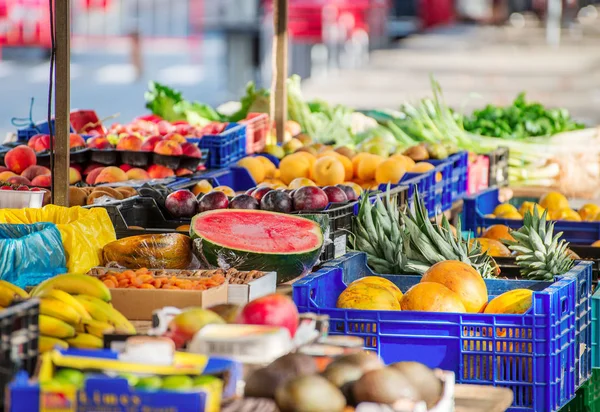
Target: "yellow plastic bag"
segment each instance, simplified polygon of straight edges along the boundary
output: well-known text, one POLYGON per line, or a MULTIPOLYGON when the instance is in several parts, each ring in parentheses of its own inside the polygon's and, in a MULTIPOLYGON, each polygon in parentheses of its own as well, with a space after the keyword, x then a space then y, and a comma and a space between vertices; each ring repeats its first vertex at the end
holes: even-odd
POLYGON ((102 208, 85 209, 81 207, 73 207, 69 208, 52 205, 48 205, 40 209, 0 209, 0 223, 21 224, 29 224, 39 222, 50 222, 55 224, 60 232, 67 259, 67 266, 69 273, 85 273, 93 267, 102 264, 102 248, 108 243, 116 240, 114 228, 106 210, 102 208))

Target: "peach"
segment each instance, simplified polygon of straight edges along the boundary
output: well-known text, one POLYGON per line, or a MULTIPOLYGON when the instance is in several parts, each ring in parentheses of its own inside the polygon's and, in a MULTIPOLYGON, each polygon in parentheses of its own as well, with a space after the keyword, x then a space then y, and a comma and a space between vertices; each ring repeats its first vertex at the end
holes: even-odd
POLYGON ((108 183, 113 183, 125 181, 127 180, 127 174, 119 168, 114 166, 110 166, 103 169, 98 175, 95 181, 95 184, 108 183))
POLYGON ((194 158, 201 158, 202 154, 201 151, 196 144, 190 143, 183 143, 181 146, 183 154, 183 155, 194 158))
POLYGON ((35 150, 35 145, 38 140, 43 136, 45 135, 41 134, 36 134, 30 138, 27 145, 31 148, 35 150))
POLYGON ((150 180, 150 176, 146 170, 139 168, 132 168, 126 172, 127 179, 130 180, 150 180))
POLYGON ((81 181, 82 179, 81 173, 75 168, 74 167, 70 167, 69 170, 69 180, 70 184, 74 184, 81 181))
POLYGON ((90 185, 94 185, 96 180, 98 176, 103 170, 106 167, 98 167, 90 171, 86 178, 86 184, 90 185))
POLYGON ((0 166, 0 173, 2 172, 9 171, 9 169, 3 166, 0 166))
POLYGON ((179 156, 183 154, 182 148, 181 148, 180 144, 175 141, 171 140, 164 140, 157 143, 154 149, 154 153, 160 154, 162 155, 179 156))
POLYGON ((21 173, 30 166, 35 165, 37 162, 36 155, 33 149, 25 145, 20 145, 10 150, 6 153, 4 161, 6 166, 13 172, 17 174, 21 173))
POLYGON ((27 185, 31 185, 31 181, 28 179, 24 177, 20 176, 13 176, 8 179, 7 182, 13 184, 27 185))
POLYGON ((47 167, 37 165, 33 165, 24 170, 20 175, 31 181, 32 180, 36 177, 40 175, 49 174, 51 173, 50 169, 46 168, 47 167))
POLYGON ((175 176, 173 170, 161 165, 153 164, 148 167, 148 173, 152 179, 159 179, 171 177, 175 176))
POLYGON ((156 126, 157 126, 158 133, 163 136, 173 133, 174 130, 176 130, 176 127, 174 126, 169 122, 164 120, 162 120, 158 122, 156 126))
POLYGON ((46 175, 41 175, 37 176, 31 181, 31 185, 33 186, 50 187, 51 185, 51 175, 49 174, 44 174, 46 175))
POLYGON ((182 168, 180 168, 175 171, 175 175, 179 177, 193 174, 193 171, 188 169, 182 168))
POLYGON ((314 165, 312 171, 312 175, 316 184, 319 186, 330 186, 343 183, 345 176, 345 169, 343 164, 335 156, 326 156, 317 160, 314 165))
POLYGON ((122 164, 118 167, 125 172, 127 172, 132 169, 134 168, 134 167, 128 164, 122 164))
POLYGON ((113 146, 110 142, 106 136, 97 136, 90 139, 89 139, 87 144, 90 149, 103 150, 108 150, 113 148, 113 146))
MULTIPOLYGON (((36 153, 43 152, 49 150, 50 150, 50 135, 42 135, 35 143, 34 150, 36 153)), ((55 140, 53 137, 52 141, 55 142, 55 140)))
POLYGON ((6 181, 10 178, 18 175, 10 171, 5 171, 0 173, 0 181, 6 181))
POLYGON ((187 142, 186 138, 180 134, 176 133, 169 133, 165 135, 164 134, 164 139, 167 140, 174 141, 179 144, 183 144, 187 142))
POLYGON ((70 149, 74 149, 83 147, 87 147, 85 141, 80 135, 76 134, 70 134, 70 149))
POLYGON ((161 136, 152 136, 144 140, 144 141, 141 148, 141 151, 150 152, 154 151, 156 145, 163 140, 161 136))
POLYGON ((141 139, 135 136, 131 135, 127 135, 127 136, 122 138, 118 143, 116 148, 119 150, 136 151, 140 151, 143 143, 141 139))
POLYGON ((98 168, 103 168, 104 166, 98 163, 91 163, 83 170, 82 174, 86 176, 88 175, 94 170, 98 168))

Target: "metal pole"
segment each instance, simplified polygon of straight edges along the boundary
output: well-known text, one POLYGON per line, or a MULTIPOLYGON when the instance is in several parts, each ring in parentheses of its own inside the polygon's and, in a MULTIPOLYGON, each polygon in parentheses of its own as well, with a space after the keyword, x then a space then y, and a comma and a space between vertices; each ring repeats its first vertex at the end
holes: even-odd
POLYGON ((54 201, 56 205, 68 206, 70 154, 69 136, 70 132, 70 122, 69 118, 70 108, 70 0, 57 0, 55 4, 55 36, 56 58, 55 83, 55 131, 56 137, 54 170, 52 171, 54 178, 54 201))
POLYGON ((283 143, 285 134, 285 126, 287 118, 287 106, 286 83, 288 72, 288 34, 287 30, 288 22, 288 0, 274 0, 273 5, 274 32, 273 45, 273 77, 272 81, 271 118, 275 120, 275 124, 278 143, 283 143))

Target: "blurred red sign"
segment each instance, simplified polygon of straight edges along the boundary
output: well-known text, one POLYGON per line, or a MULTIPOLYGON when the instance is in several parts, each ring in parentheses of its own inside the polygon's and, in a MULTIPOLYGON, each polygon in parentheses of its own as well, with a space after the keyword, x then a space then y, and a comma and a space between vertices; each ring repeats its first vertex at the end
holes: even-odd
POLYGON ((0 0, 0 45, 21 46, 28 46, 51 47, 50 29, 49 4, 49 0, 0 0))

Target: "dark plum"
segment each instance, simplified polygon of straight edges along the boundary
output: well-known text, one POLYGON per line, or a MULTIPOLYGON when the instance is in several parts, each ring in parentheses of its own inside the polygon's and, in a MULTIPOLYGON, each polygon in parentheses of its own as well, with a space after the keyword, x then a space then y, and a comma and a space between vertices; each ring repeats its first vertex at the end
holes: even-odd
POLYGON ((323 188, 323 190, 326 194, 330 203, 344 203, 348 201, 348 199, 343 189, 340 188, 335 186, 327 186, 323 188))
POLYGON ((358 200, 358 196, 357 194, 352 187, 348 186, 348 185, 339 184, 335 186, 343 190, 346 195, 348 200, 350 201, 354 201, 358 200))
POLYGON ((293 195, 293 206, 295 211, 310 210, 322 210, 328 205, 329 201, 327 195, 321 188, 313 186, 306 186, 296 189, 293 195))
POLYGON ((165 202, 165 207, 174 218, 193 217, 196 213, 197 205, 198 203, 194 194, 188 190, 179 190, 167 195, 165 202))
POLYGON ((291 196, 285 192, 276 190, 272 190, 265 195, 260 202, 260 206, 262 210, 284 213, 290 213, 293 209, 293 204, 291 196))
POLYGON ((212 191, 202 196, 198 203, 197 213, 201 213, 209 210, 222 209, 226 209, 229 205, 229 201, 227 196, 225 193, 218 191, 212 191))
POLYGON ((256 188, 251 194, 256 200, 260 202, 265 195, 271 191, 273 191, 273 189, 269 187, 264 186, 262 187, 256 188))
POLYGON ((230 201, 229 208, 234 209, 252 209, 256 210, 260 209, 260 205, 258 201, 253 197, 248 194, 239 194, 230 201))

